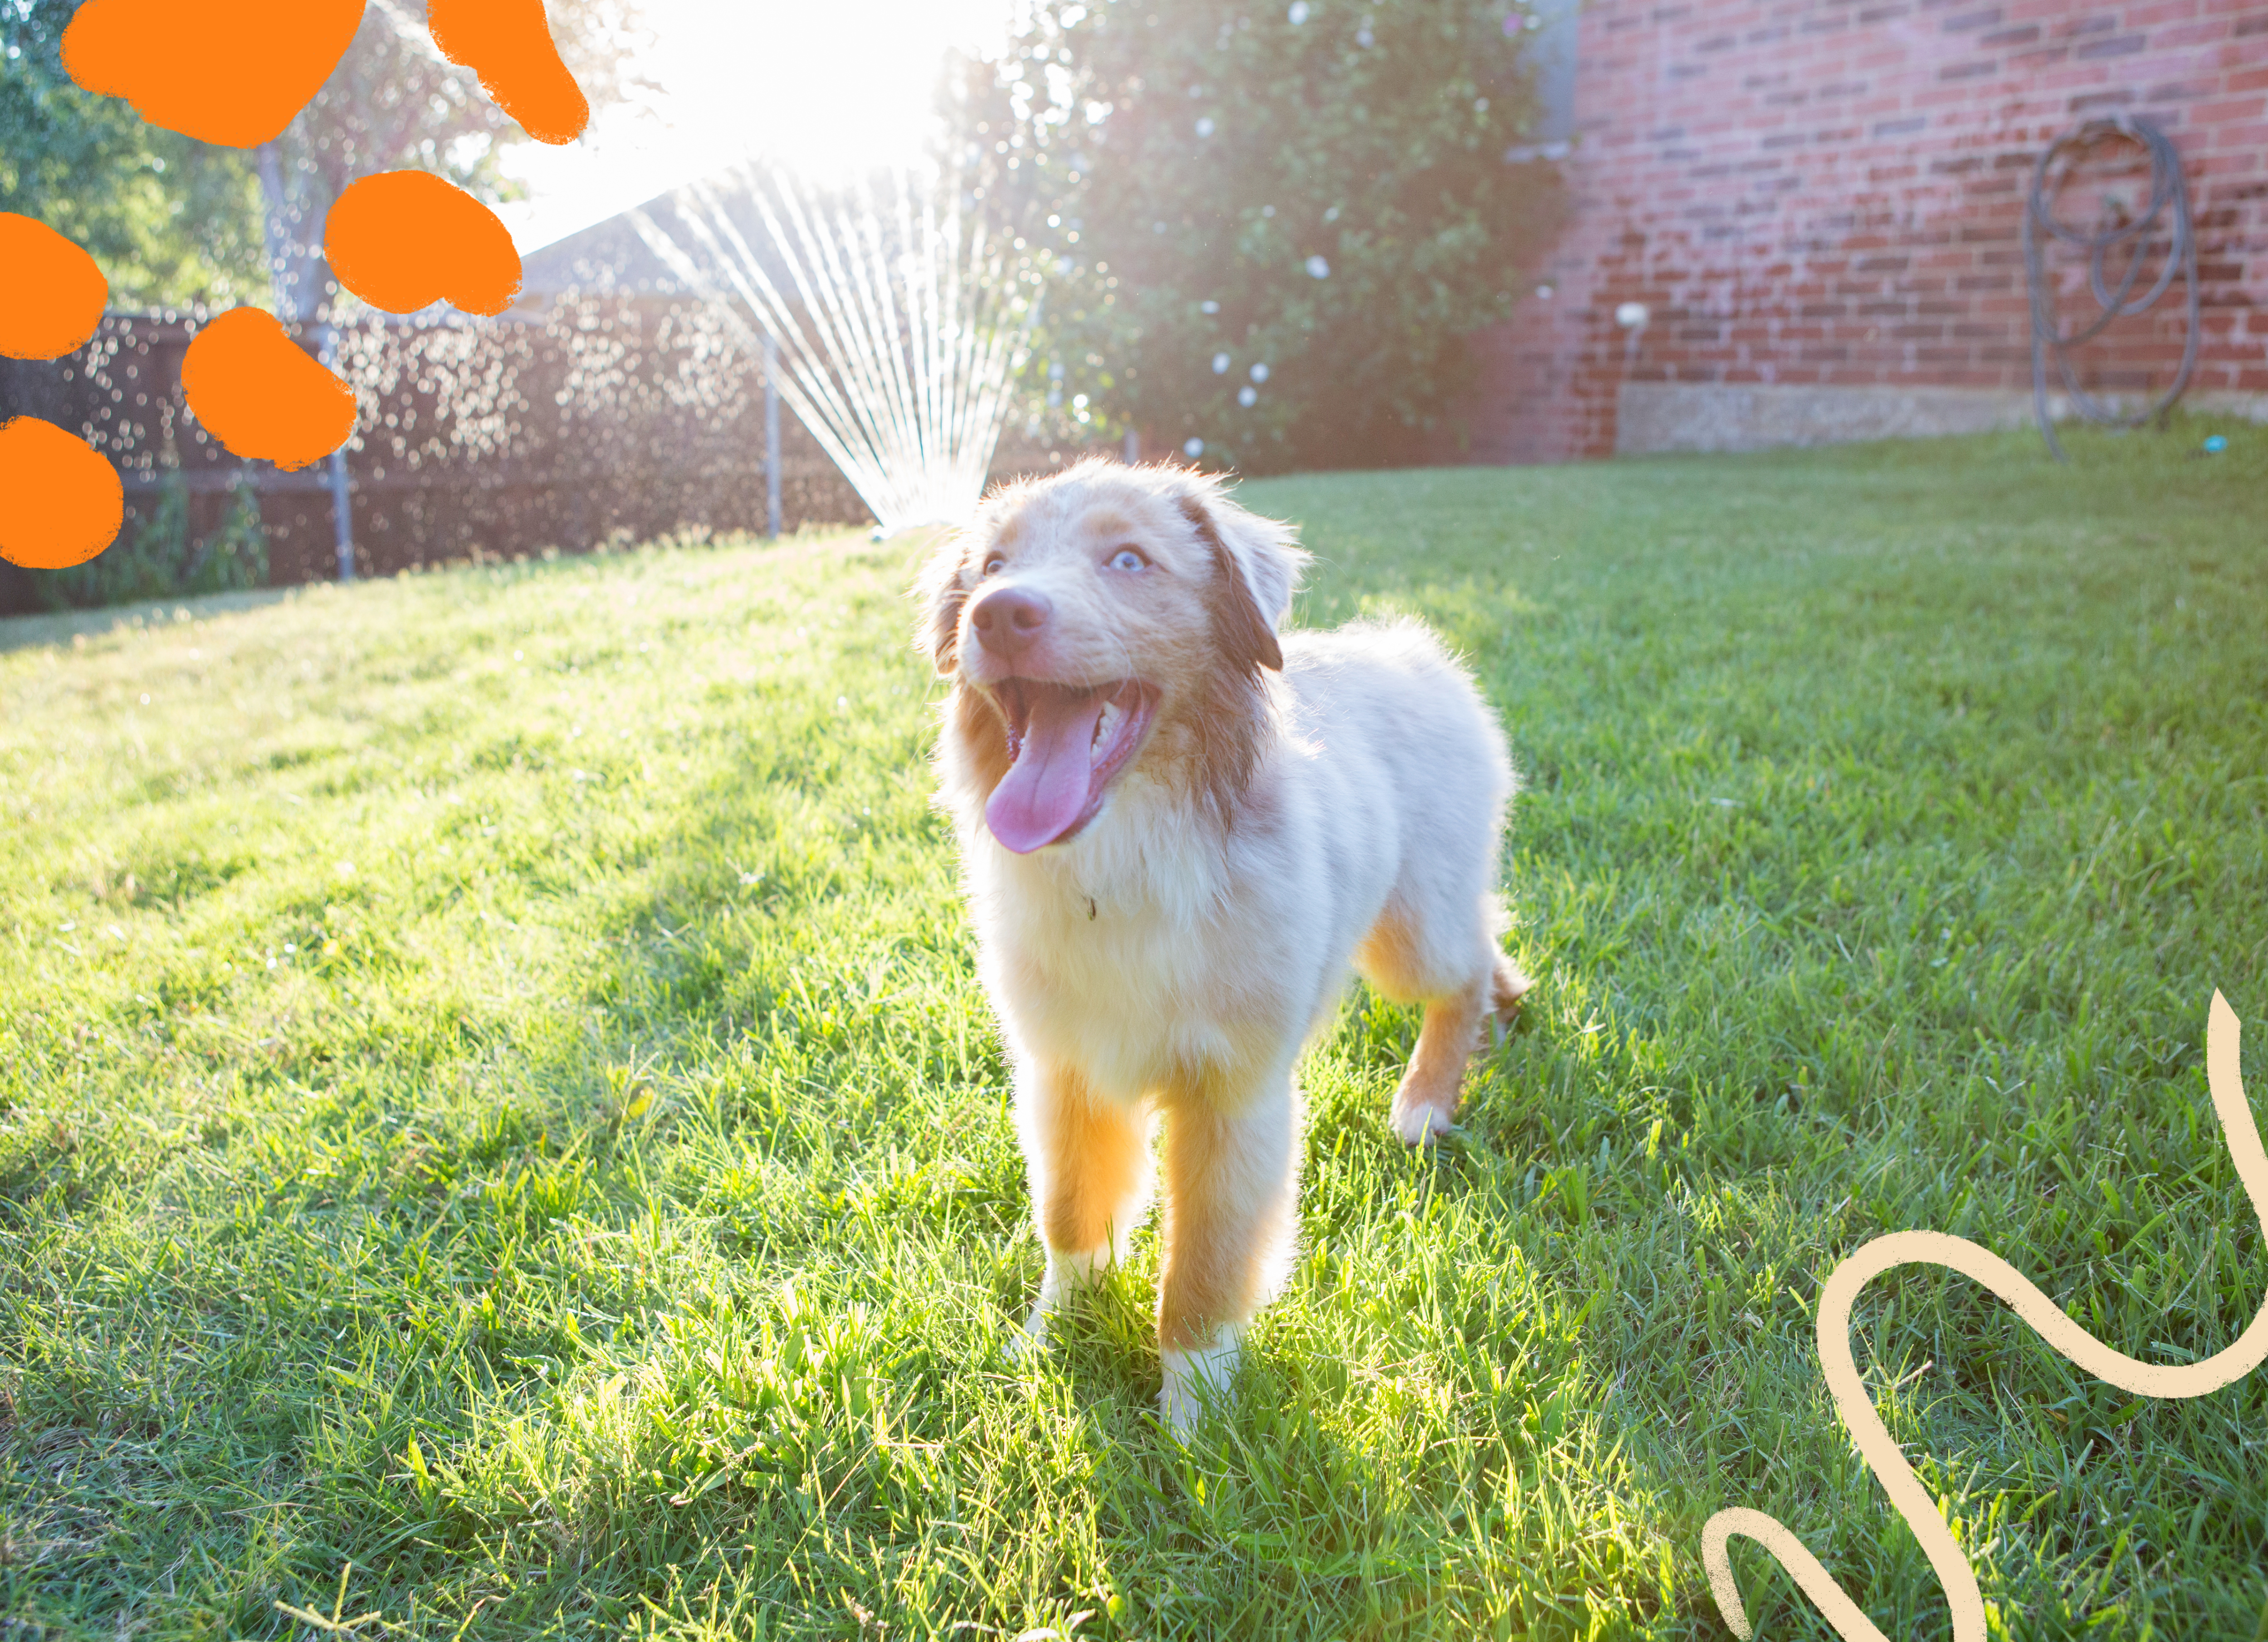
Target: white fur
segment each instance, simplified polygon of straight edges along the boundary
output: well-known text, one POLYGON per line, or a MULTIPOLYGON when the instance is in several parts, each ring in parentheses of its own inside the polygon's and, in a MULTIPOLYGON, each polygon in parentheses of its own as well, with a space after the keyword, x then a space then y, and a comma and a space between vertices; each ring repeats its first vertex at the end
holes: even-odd
POLYGON ((1003 849, 983 828, 980 805, 958 817, 983 980, 1016 1049, 1045 1052, 1079 1065, 1101 1090, 1132 1102, 1158 1087, 1176 1063, 1233 1053, 1209 1001, 1265 971, 1274 977, 1283 1068, 1336 1003, 1355 949, 1396 891, 1455 921, 1490 891, 1498 817, 1513 785, 1498 729, 1468 679, 1415 622, 1285 635, 1284 679, 1272 692, 1279 729, 1251 784, 1248 815, 1273 810, 1267 823, 1219 835, 1197 824, 1177 796, 1131 768, 1095 823, 1072 839, 1027 856, 1003 849))
POLYGON ((1230 1396, 1241 1356, 1241 1327, 1226 1326, 1213 1343, 1187 1350, 1167 1349, 1161 1352, 1162 1386, 1160 1397, 1161 1412, 1170 1430, 1185 1435, 1197 1422, 1207 1401, 1225 1403, 1230 1396))
MULTIPOLYGON (((1183 1331, 1165 1351, 1164 1412, 1179 1430, 1198 1407, 1198 1382, 1226 1390, 1246 1319, 1275 1291, 1292 1257, 1300 1104, 1292 1073, 1304 1042, 1332 1013, 1353 964, 1397 1001, 1467 997, 1498 973, 1527 985, 1497 954, 1496 849, 1514 780, 1497 723, 1470 680, 1419 623, 1406 620, 1282 635, 1282 671, 1262 673, 1258 756, 1224 828, 1158 760, 1138 753, 1086 830, 1027 855, 1009 852, 986 830, 982 762, 950 722, 939 754, 942 800, 956 822, 985 984, 1015 1067, 1019 1118, 1044 1237, 1051 1189, 1047 1135, 1069 1080, 1082 1081, 1091 1106, 1165 1114, 1169 1188, 1176 1125, 1209 1138, 1205 1172, 1182 1184, 1189 1213, 1226 1215, 1250 1278, 1231 1315, 1175 1317, 1174 1296, 1161 1292, 1161 1318, 1183 1331)), ((1174 536, 1168 515, 1139 513, 1144 488, 1204 511, 1251 597, 1273 625, 1286 613, 1302 559, 1287 531, 1228 504, 1216 487, 1169 469, 1081 470, 1030 491, 977 526, 978 556, 989 529, 1014 542, 1036 584, 1109 642, 1113 665, 1140 669, 1144 628, 1110 629, 1108 583, 1090 595, 1082 549, 1049 549, 1048 529, 1074 539, 1079 484, 1150 533, 1138 536, 1169 575, 1203 575, 1212 550, 1174 536)), ((1405 1085, 1393 1125, 1411 1144, 1447 1128, 1470 1030, 1439 1052, 1454 1057, 1447 1100, 1405 1085)), ((1047 1314, 1113 1251, 1055 1248, 1028 1333, 1044 1338, 1047 1314)), ((1123 1201, 1100 1206, 1122 1238, 1150 1189, 1148 1170, 1123 1201)), ((977 585, 949 566, 929 577, 930 590, 977 585)), ((1160 720, 1175 711, 1174 681, 1159 678, 1168 693, 1160 720)), ((962 617, 961 655, 975 641, 962 617)))

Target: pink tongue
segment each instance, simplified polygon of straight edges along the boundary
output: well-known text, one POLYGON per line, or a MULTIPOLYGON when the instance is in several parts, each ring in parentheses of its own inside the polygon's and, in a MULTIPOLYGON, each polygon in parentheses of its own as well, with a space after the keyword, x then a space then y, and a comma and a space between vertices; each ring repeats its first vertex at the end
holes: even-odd
POLYGON ((1029 717, 1019 757, 990 798, 985 813, 989 828, 1004 847, 1026 854, 1055 841, 1078 820, 1088 802, 1092 738, 1103 703, 1094 695, 1043 688, 1031 691, 1029 717))

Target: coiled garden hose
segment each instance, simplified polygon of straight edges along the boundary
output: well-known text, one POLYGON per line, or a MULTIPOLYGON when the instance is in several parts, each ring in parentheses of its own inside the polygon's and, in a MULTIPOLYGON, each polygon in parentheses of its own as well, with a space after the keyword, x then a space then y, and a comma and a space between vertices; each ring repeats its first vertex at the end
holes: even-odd
POLYGON ((2021 231, 2029 301, 2036 417, 2046 443, 2058 462, 2068 462, 2049 416, 2047 369, 2051 356, 2074 412, 2096 425, 2133 428, 2165 414, 2184 392, 2196 365, 2201 331, 2196 245, 2188 190, 2178 155, 2165 133, 2149 120, 2121 114, 2088 121, 2059 138, 2043 153, 2036 168, 2021 231), (2103 333, 2116 320, 2149 311, 2179 275, 2186 286, 2186 322, 2182 363, 2169 388, 2148 407, 2132 411, 2086 392, 2077 380, 2070 353, 2103 333), (2124 224, 2098 230, 2073 229, 2053 216, 2050 175, 2059 157, 2078 155, 2114 138, 2142 146, 2151 163, 2148 206, 2124 224), (2058 324, 2056 296, 2045 267, 2050 238, 2086 255, 2089 289, 2102 311, 2094 319, 2066 333, 2058 324), (2148 244, 2170 210, 2170 241, 2156 280, 2138 297, 2132 293, 2146 261, 2148 244), (2125 269, 2113 289, 2104 269, 2110 252, 2129 246, 2125 269))

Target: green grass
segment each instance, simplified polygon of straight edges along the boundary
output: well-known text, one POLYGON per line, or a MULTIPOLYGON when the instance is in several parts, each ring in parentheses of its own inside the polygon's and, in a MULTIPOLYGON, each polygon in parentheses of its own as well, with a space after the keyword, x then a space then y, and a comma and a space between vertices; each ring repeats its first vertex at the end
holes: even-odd
MULTIPOLYGON (((2187 461, 2197 438, 2080 439, 2066 472, 2022 436, 1749 458, 1256 482, 1247 500, 1302 522, 1319 559, 1300 619, 1417 612, 1471 658, 1528 777, 1506 853, 1518 957, 1539 979, 1526 1028, 1475 1068, 1462 1141, 1413 1157, 1382 1121, 1416 1021, 1357 992, 1308 1059, 1304 1256, 1254 1334, 1239 1407, 1180 1450, 1152 1422, 1153 1242, 1029 1365, 1003 1349, 1040 1276, 1005 1083, 924 762, 936 687, 910 650, 905 545, 693 543, 70 624, 0 623, 0 1639, 314 1635, 278 1602, 394 1637, 1395 1637, 1722 1636, 1697 1561, 1702 1521, 1733 1503, 1784 1517, 1893 1636, 1946 1634, 1940 1592, 1835 1422, 1811 1349, 1815 1294, 1837 1259, 1881 1231, 1933 1228, 1982 1239, 2122 1350, 2182 1360, 2219 1350, 2268 1295, 2268 1258, 2205 1101, 2202 1034, 2214 986, 2249 1020, 2255 1108, 2268 1086, 2268 432, 2234 425, 2227 456, 2187 461)), ((1859 1362, 1955 1521, 2006 1635, 2259 1638, 2268 1623, 2268 1370, 2193 1404, 2139 1402, 2081 1377, 1965 1280, 1910 1268, 1861 1301, 1859 1362)), ((1788 1580, 1748 1548, 1735 1560, 1765 1638, 1827 1635, 1788 1580)))

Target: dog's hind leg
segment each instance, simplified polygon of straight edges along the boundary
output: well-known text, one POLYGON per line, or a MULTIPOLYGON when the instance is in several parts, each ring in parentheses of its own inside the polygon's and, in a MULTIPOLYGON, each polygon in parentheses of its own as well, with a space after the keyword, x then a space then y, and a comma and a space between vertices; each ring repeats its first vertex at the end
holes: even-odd
POLYGON ((1422 1001, 1425 1007, 1420 1035, 1395 1097, 1390 1120, 1395 1133, 1413 1147, 1447 1132, 1453 1125, 1465 1071, 1484 1018, 1498 1028, 1510 1019, 1530 985, 1528 978, 1494 945, 1494 902, 1459 898, 1427 917, 1411 911, 1411 902, 1391 903, 1357 951, 1357 966, 1381 993, 1397 1001, 1422 1001))
POLYGON ((1037 1226, 1047 1253, 1047 1273, 1025 1330, 1034 1343, 1045 1340, 1049 1316, 1070 1293, 1089 1283, 1118 1258, 1146 1205, 1150 1184, 1148 1118, 1144 1108, 1097 1096, 1076 1069, 1042 1066, 1020 1068, 1017 1087, 1017 1110, 1037 1226))
POLYGON ((1532 981, 1508 957, 1499 952, 1495 955, 1491 990, 1491 1023, 1494 1041, 1500 1045, 1506 1030, 1515 1020, 1525 995, 1533 985, 1532 981))
POLYGON ((1162 1264, 1159 1291, 1162 1412, 1174 1432, 1187 1431, 1209 1397, 1225 1398, 1237 1367, 1241 1334, 1254 1312, 1271 1296, 1291 1260, 1296 1221, 1299 1102, 1286 1067, 1232 1114, 1222 1111, 1217 1096, 1196 1090, 1169 1096, 1165 1111, 1162 1264))
POLYGON ((1414 1147, 1447 1132, 1453 1125, 1466 1067, 1477 1043, 1481 1021, 1490 1014, 1498 979, 1493 970, 1476 976, 1453 994, 1427 1001, 1418 1038, 1395 1098, 1389 1122, 1404 1143, 1414 1147))

